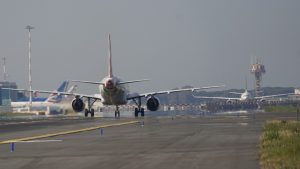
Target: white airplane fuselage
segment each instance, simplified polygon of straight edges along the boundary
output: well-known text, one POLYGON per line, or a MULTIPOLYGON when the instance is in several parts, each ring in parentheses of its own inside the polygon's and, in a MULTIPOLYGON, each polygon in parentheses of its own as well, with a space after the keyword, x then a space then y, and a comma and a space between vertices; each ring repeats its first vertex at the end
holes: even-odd
POLYGON ((246 89, 245 92, 241 94, 240 102, 241 101, 246 101, 254 98, 252 96, 251 94, 252 93, 249 93, 246 89))
MULTIPOLYGON (((11 102, 11 107, 14 108, 21 108, 28 107, 30 103, 28 101, 26 102, 11 102)), ((32 102, 32 105, 30 106, 35 107, 43 107, 41 108, 46 107, 54 104, 50 102, 32 102)))
POLYGON ((115 76, 109 77, 110 76, 106 77, 101 81, 103 84, 104 85, 99 85, 100 94, 103 100, 102 101, 103 104, 106 105, 123 105, 127 104, 127 96, 129 92, 129 86, 126 84, 119 84, 122 80, 115 76))

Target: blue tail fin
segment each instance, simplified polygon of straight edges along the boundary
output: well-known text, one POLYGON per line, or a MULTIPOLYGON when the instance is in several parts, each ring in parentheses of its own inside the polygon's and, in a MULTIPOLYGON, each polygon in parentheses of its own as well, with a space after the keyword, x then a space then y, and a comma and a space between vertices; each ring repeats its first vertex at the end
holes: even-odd
MULTIPOLYGON (((53 93, 51 94, 50 94, 46 101, 47 102, 57 103, 61 102, 62 98, 63 98, 62 95, 58 95, 54 93, 53 93)), ((68 87, 69 82, 67 81, 63 81, 63 82, 55 92, 66 92, 66 91, 68 87)))
POLYGON ((59 88, 56 90, 59 92, 65 92, 68 87, 68 83, 70 82, 66 81, 63 81, 63 82, 59 88))

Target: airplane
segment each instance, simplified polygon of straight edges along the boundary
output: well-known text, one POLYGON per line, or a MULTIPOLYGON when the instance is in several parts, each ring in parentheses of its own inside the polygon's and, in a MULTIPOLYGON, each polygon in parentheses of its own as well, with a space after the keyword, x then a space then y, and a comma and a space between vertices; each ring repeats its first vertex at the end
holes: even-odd
MULTIPOLYGON (((59 95, 56 93, 55 92, 65 92, 68 86, 69 82, 67 81, 63 81, 63 83, 59 86, 57 90, 53 91, 54 93, 50 93, 50 95, 45 99, 39 98, 41 99, 36 99, 39 101, 33 101, 32 104, 32 108, 35 109, 42 109, 49 105, 54 103, 58 103, 62 101, 63 97, 60 95, 59 95)), ((29 103, 29 101, 19 101, 15 102, 11 102, 11 107, 14 109, 18 109, 28 107, 29 103)), ((27 90, 20 89, 16 89, 19 91, 25 91, 27 90)), ((4 90, 7 88, 3 88, 4 90)))
POLYGON ((267 95, 263 96, 253 97, 249 91, 248 93, 247 87, 243 93, 231 92, 229 93, 236 94, 240 95, 240 97, 233 98, 227 97, 211 97, 201 96, 197 96, 193 95, 194 98, 203 99, 214 99, 227 100, 227 103, 231 103, 233 101, 239 101, 243 102, 251 100, 258 100, 260 102, 265 102, 267 98, 277 97, 282 96, 286 96, 291 94, 292 93, 281 94, 271 95, 267 95))
MULTIPOLYGON (((90 114, 94 118, 94 110, 92 107, 95 102, 98 101, 102 102, 103 105, 112 105, 116 106, 115 114, 115 118, 120 118, 119 106, 127 104, 128 100, 133 100, 137 107, 135 109, 134 114, 136 118, 140 113, 143 118, 144 114, 144 108, 142 108, 141 99, 146 97, 146 105, 148 110, 153 111, 157 111, 160 105, 159 100, 156 96, 158 95, 186 91, 194 91, 199 90, 217 88, 225 86, 213 86, 194 88, 171 90, 152 92, 135 95, 131 95, 129 92, 129 88, 128 84, 140 82, 149 81, 149 79, 145 79, 128 81, 123 81, 118 77, 113 75, 112 62, 111 37, 109 33, 108 38, 108 75, 100 81, 93 81, 71 80, 74 82, 86 83, 90 84, 99 85, 99 93, 94 95, 90 95, 77 93, 61 92, 56 92, 57 94, 62 95, 70 95, 74 97, 73 101, 71 103, 72 108, 76 112, 80 112, 84 111, 85 118, 90 114), (87 103, 87 109, 86 107, 85 100, 87 103)), ((43 90, 26 90, 29 92, 35 92, 37 91, 41 93, 52 93, 54 92, 43 90)), ((15 90, 14 88, 10 90, 15 90)))

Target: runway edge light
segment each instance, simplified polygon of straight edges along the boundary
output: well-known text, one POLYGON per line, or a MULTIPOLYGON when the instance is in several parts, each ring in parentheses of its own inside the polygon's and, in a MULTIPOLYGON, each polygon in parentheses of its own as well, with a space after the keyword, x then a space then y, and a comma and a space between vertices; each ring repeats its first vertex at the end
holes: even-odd
POLYGON ((10 152, 14 152, 14 148, 15 150, 14 146, 14 142, 10 143, 10 152))
POLYGON ((100 128, 100 134, 101 136, 105 133, 104 132, 103 128, 100 128))

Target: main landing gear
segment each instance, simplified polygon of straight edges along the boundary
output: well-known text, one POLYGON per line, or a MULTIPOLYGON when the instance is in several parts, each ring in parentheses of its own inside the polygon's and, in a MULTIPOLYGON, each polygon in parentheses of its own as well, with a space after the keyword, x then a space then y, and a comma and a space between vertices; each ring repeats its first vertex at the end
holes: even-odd
POLYGON ((88 117, 89 112, 90 113, 92 118, 93 116, 94 118, 94 109, 93 108, 89 109, 91 110, 85 109, 85 117, 88 117))
POLYGON ((135 117, 138 117, 138 114, 141 113, 141 117, 144 117, 144 108, 135 108, 135 117))
POLYGON ((91 117, 94 117, 94 109, 92 108, 93 104, 97 101, 95 100, 97 99, 87 98, 88 107, 89 108, 85 109, 85 115, 84 113, 85 117, 88 117, 88 114, 91 114, 91 117))
POLYGON ((119 108, 120 107, 116 106, 115 114, 115 118, 120 118, 120 113, 119 108))
POLYGON ((133 100, 137 106, 137 109, 136 107, 134 113, 135 117, 138 117, 139 113, 141 113, 141 117, 144 117, 144 108, 141 107, 141 97, 136 98, 139 100, 133 99, 133 100))

